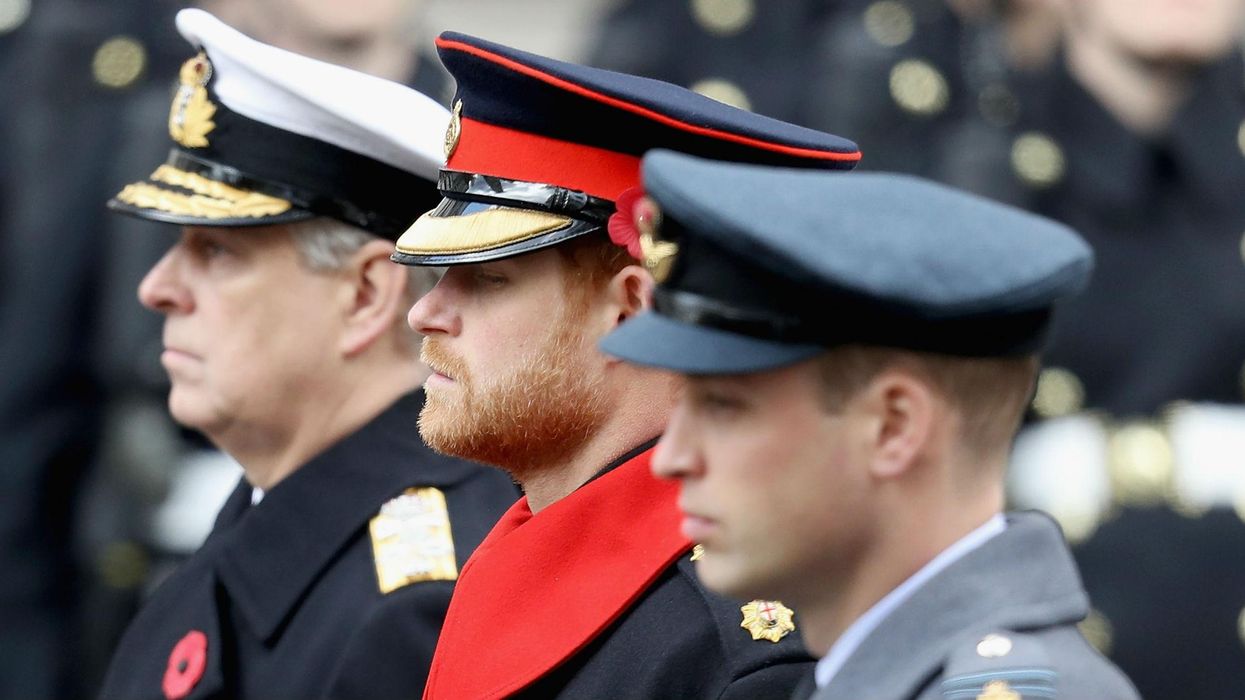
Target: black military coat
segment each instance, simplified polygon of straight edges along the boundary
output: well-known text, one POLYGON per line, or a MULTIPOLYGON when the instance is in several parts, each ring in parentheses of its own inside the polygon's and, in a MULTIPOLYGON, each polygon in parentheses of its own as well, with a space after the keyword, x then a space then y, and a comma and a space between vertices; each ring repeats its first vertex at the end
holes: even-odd
POLYGON ((626 456, 567 497, 533 515, 521 499, 502 518, 464 568, 430 672, 425 700, 509 698, 609 698, 613 700, 660 698, 787 698, 803 674, 810 673, 812 662, 794 630, 799 621, 776 601, 733 602, 705 590, 694 575, 694 546, 678 533, 677 484, 658 481, 649 472, 650 449, 641 448, 626 456))
MULTIPOLYGON (((415 425, 424 395, 420 391, 403 398, 364 427, 311 460, 266 493, 261 502, 250 506, 251 487, 243 480, 223 508, 206 543, 158 589, 131 624, 113 658, 100 697, 133 700, 148 698, 308 698, 324 696, 418 697, 458 569, 518 492, 507 477, 496 470, 434 454, 421 442, 415 425), (452 532, 452 550, 440 549, 454 560, 432 574, 408 576, 382 549, 403 536, 403 505, 410 512, 413 502, 394 499, 415 489, 416 507, 452 532), (374 664, 387 655, 401 655, 402 664, 374 664), (437 501, 428 486, 443 495, 445 506, 437 509, 437 501), (387 576, 395 588, 386 594, 380 589, 387 576), (402 615, 388 614, 398 602, 402 615)), ((445 542, 447 533, 435 523, 418 531, 445 542)), ((425 545, 416 540, 407 551, 418 551, 425 545)))
POLYGON ((1197 700, 1245 697, 1245 668, 1240 664, 1245 600, 1245 559, 1223 554, 1245 549, 1245 527, 1233 506, 1238 481, 1213 476, 1240 471, 1240 436, 1245 436, 1245 247, 1245 157, 1242 124, 1245 113, 1245 75, 1239 52, 1194 73, 1189 97, 1166 132, 1149 138, 1129 131, 1063 68, 1019 84, 1024 107, 1015 138, 1043 145, 1028 170, 999 165, 982 179, 988 192, 1073 225, 1096 250, 1096 269, 1088 289, 1055 314, 1052 340, 1035 405, 1046 417, 1023 434, 1017 464, 1054 478, 1022 480, 1028 489, 1013 489, 1016 503, 1062 513, 1095 483, 1109 484, 1099 511, 1078 515, 1082 539, 1074 550, 1096 612, 1092 619, 1098 641, 1133 680, 1144 697, 1156 700, 1197 700), (1085 464, 1070 472, 1086 481, 1079 483, 1052 468, 1045 446, 1069 451, 1085 464), (1073 443, 1071 433, 1053 432, 1062 424, 1092 426, 1100 442, 1073 443))

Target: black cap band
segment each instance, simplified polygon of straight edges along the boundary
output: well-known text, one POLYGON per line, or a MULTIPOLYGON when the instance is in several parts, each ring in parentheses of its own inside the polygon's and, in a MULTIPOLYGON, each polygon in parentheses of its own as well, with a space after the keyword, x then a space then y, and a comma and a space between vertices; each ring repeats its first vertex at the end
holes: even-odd
POLYGON ((654 310, 659 314, 684 323, 711 328, 754 338, 789 344, 812 344, 829 348, 849 344, 878 345, 942 354, 974 357, 1020 355, 1041 351, 1052 311, 1048 308, 1011 314, 956 318, 944 320, 919 319, 878 308, 868 312, 851 303, 837 304, 824 299, 817 316, 797 317, 741 307, 696 293, 660 286, 654 290, 654 310))
POLYGON ((419 215, 437 203, 440 195, 427 179, 383 162, 328 143, 271 126, 245 117, 218 103, 214 119, 216 126, 209 136, 209 145, 191 150, 175 148, 169 162, 177 167, 291 201, 297 206, 317 214, 338 219, 395 240, 419 215))

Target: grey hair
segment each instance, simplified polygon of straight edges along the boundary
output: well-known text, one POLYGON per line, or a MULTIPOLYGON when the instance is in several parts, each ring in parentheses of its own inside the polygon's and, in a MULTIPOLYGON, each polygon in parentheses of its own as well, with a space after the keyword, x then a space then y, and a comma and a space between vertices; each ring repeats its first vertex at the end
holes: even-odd
MULTIPOLYGON (((381 238, 365 230, 335 219, 320 217, 306 221, 293 223, 289 227, 293 243, 304 265, 312 272, 325 273, 341 270, 348 264, 350 257, 371 241, 381 238)), ((440 276, 439 271, 432 268, 411 266, 407 268, 408 278, 406 289, 406 302, 412 306, 436 284, 440 276)), ((418 354, 421 335, 408 327, 403 313, 394 323, 399 327, 399 335, 406 350, 418 354)))
MULTIPOLYGON (((328 217, 320 217, 306 221, 294 223, 289 226, 294 244, 305 266, 315 272, 330 272, 340 270, 347 264, 349 258, 369 242, 380 238, 361 228, 328 217)), ((407 299, 413 303, 429 291, 440 278, 436 269, 420 267, 408 267, 407 299)))
POLYGON ((345 266, 350 256, 376 237, 372 234, 360 228, 332 219, 322 217, 293 224, 289 227, 293 240, 305 266, 313 271, 324 272, 340 270, 345 266))

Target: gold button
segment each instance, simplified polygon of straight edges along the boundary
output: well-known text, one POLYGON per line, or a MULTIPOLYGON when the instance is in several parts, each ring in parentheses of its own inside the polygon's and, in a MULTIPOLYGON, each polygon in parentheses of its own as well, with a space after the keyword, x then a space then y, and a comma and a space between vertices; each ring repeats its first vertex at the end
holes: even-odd
POLYGON ((693 548, 691 556, 690 561, 694 562, 699 560, 703 558, 704 554, 704 544, 695 544, 693 548))
POLYGON ((988 634, 977 643, 976 650, 977 654, 984 658, 997 658, 1005 656, 1012 650, 1013 644, 1011 640, 1005 636, 997 634, 988 634))
POLYGON ((0 0, 0 34, 4 34, 14 30, 24 23, 29 16, 31 7, 31 0, 0 0))
POLYGON ((898 0, 880 0, 869 5, 864 12, 863 19, 866 32, 874 41, 883 46, 892 47, 902 45, 912 37, 915 27, 913 13, 905 3, 898 0))
POLYGON ((1068 415, 1078 412, 1083 406, 1084 398, 1084 388, 1079 379, 1071 372, 1063 368, 1051 367, 1043 370, 1039 375, 1032 405, 1035 412, 1044 419, 1068 415))
POLYGON ((1062 150, 1056 142, 1047 135, 1036 132, 1026 132, 1018 137, 1013 143, 1010 156, 1011 164, 1014 171, 1021 180, 1030 186, 1039 189, 1051 186, 1062 179, 1065 169, 1065 160, 1062 150))
POLYGON ((1121 505, 1153 505, 1167 501, 1173 489, 1174 455, 1170 442, 1165 432, 1158 424, 1139 422, 1125 425, 1113 431, 1109 439, 1108 448, 1109 469, 1115 501, 1121 505))
POLYGON ((901 108, 911 113, 922 116, 932 116, 944 110, 949 103, 949 88, 945 79, 937 69, 926 61, 915 59, 907 59, 896 64, 890 72, 889 85, 892 97, 901 108))
POLYGON ((691 4, 693 15, 698 24, 708 33, 720 36, 729 36, 740 32, 751 23, 755 15, 754 0, 692 0, 691 4))
POLYGON ((1079 632, 1104 656, 1109 656, 1113 646, 1113 627, 1109 620, 1098 610, 1091 609, 1086 618, 1078 623, 1079 632))
POLYGON ((100 554, 96 565, 103 583, 112 588, 125 590, 136 588, 144 582, 147 575, 149 562, 145 551, 135 543, 127 541, 116 541, 108 544, 100 554))
POLYGON ((751 103, 746 93, 736 84, 728 80, 717 78, 703 79, 690 86, 691 90, 711 98, 717 101, 746 110, 751 110, 751 103))
POLYGON ((105 41, 95 52, 92 65, 94 77, 97 83, 112 88, 124 88, 133 84, 141 75, 145 67, 146 53, 143 45, 131 37, 119 36, 105 41))

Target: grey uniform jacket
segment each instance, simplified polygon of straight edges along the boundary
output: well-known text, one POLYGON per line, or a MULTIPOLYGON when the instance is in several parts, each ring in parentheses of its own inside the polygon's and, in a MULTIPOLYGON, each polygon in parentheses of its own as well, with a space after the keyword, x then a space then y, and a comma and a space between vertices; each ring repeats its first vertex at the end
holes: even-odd
POLYGON ((1088 614, 1088 601, 1073 560, 1057 526, 1044 513, 1030 512, 1007 514, 1007 529, 930 579, 873 631, 814 700, 953 700, 1054 698, 1084 700, 1134 699, 1139 697, 1129 680, 1084 639, 1075 625, 1088 614))

